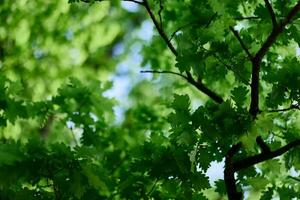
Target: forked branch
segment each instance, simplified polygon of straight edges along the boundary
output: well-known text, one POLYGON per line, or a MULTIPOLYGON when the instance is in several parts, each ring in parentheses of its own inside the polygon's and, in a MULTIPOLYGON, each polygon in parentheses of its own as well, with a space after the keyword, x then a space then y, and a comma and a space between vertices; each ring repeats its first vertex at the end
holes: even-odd
MULTIPOLYGON (((156 28, 159 34, 164 41, 167 45, 168 47, 175 56, 178 56, 178 53, 174 46, 172 44, 168 37, 160 25, 153 12, 152 11, 148 2, 148 0, 144 0, 143 3, 143 5, 148 13, 156 28)), ((192 76, 192 75, 189 71, 185 71, 188 82, 192 84, 194 86, 200 91, 207 95, 208 96, 217 103, 222 103, 223 101, 223 99, 217 94, 213 91, 211 90, 207 87, 201 82, 197 82, 192 76)))
MULTIPOLYGON (((293 19, 300 9, 300 0, 298 0, 297 4, 293 7, 285 18, 275 27, 273 27, 272 31, 266 40, 256 54, 252 60, 252 68, 251 89, 251 100, 250 107, 249 111, 253 117, 257 117, 255 116, 260 112, 259 107, 259 76, 260 66, 263 58, 277 38, 284 30, 287 25, 292 22, 293 19)), ((269 7, 269 11, 273 13, 270 9, 269 7)), ((274 21, 273 24, 274 26, 274 21)))
MULTIPOLYGON (((149 5, 148 0, 140 0, 142 1, 134 0, 123 0, 121 1, 126 1, 136 3, 143 6, 146 10, 159 34, 166 44, 171 51, 176 57, 178 56, 178 52, 177 51, 169 39, 166 33, 164 32, 162 24, 161 13, 163 9, 163 5, 161 1, 160 2, 160 9, 158 14, 160 18, 160 23, 159 23, 149 5)), ((223 99, 217 94, 204 85, 202 82, 197 82, 189 71, 185 71, 188 82, 195 86, 198 90, 202 92, 211 98, 217 103, 222 103, 223 99)), ((80 0, 87 3, 91 2, 88 0, 80 0)), ((99 2, 104 1, 102 0, 98 0, 99 2)))
POLYGON ((245 158, 239 161, 236 161, 233 166, 234 166, 234 171, 238 171, 242 169, 244 169, 257 164, 263 162, 267 160, 272 159, 281 155, 285 153, 293 148, 300 146, 300 139, 298 139, 274 151, 263 151, 259 154, 245 158))
POLYGON ((292 104, 290 107, 281 109, 269 110, 265 111, 270 113, 279 112, 284 112, 293 110, 297 109, 295 110, 300 110, 300 105, 296 104, 292 104))
POLYGON ((262 150, 262 152, 256 155, 247 157, 243 159, 237 161, 233 161, 233 158, 237 153, 241 147, 241 143, 232 146, 228 152, 226 156, 225 164, 224 177, 227 193, 229 200, 238 200, 242 199, 242 197, 241 193, 237 191, 237 187, 235 178, 234 177, 234 173, 246 168, 253 166, 257 164, 282 155, 292 149, 296 148, 300 146, 300 139, 294 141, 289 143, 286 145, 274 151, 271 151, 270 149, 260 136, 256 139, 258 145, 262 150))

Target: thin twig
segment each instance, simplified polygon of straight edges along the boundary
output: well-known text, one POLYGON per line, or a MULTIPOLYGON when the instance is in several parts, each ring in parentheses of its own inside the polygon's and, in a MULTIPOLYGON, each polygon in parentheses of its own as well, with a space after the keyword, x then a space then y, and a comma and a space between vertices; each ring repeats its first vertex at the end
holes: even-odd
POLYGON ((244 84, 249 86, 250 84, 248 80, 245 80, 247 79, 243 77, 240 73, 235 70, 234 69, 234 68, 226 63, 220 58, 216 55, 214 54, 213 56, 215 57, 217 61, 221 63, 221 64, 225 66, 226 69, 231 71, 239 77, 244 84))
POLYGON ((177 28, 171 35, 169 39, 169 41, 171 41, 177 33, 183 29, 188 27, 194 24, 199 23, 197 22, 190 22, 177 28))
POLYGON ((295 109, 300 110, 300 106, 298 104, 294 104, 290 106, 291 107, 281 109, 269 110, 265 111, 270 113, 279 112, 284 112, 288 111, 295 110, 295 109))
MULTIPOLYGON (((141 5, 143 5, 143 2, 142 1, 132 0, 120 0, 123 1, 131 2, 141 5)), ((81 0, 82 2, 87 3, 92 3, 92 1, 90 0, 81 0)), ((103 1, 111 1, 109 0, 95 0, 100 2, 103 1)))
POLYGON ((232 18, 235 20, 259 20, 262 18, 255 16, 250 16, 248 17, 238 17, 232 18))
POLYGON ((148 70, 144 70, 146 71, 141 71, 141 73, 150 73, 173 74, 181 77, 188 81, 189 83, 195 87, 200 91, 201 91, 208 96, 217 103, 221 104, 222 102, 223 104, 223 99, 214 92, 208 88, 201 82, 197 81, 192 78, 191 74, 186 72, 187 74, 186 76, 182 74, 176 72, 170 71, 166 71, 148 70))
MULTIPOLYGON (((166 34, 160 25, 153 12, 152 11, 148 2, 148 0, 143 0, 142 2, 134 0, 122 0, 125 1, 130 1, 141 5, 145 8, 156 28, 159 34, 166 44, 173 54, 177 57, 178 55, 178 53, 166 34)), ((211 90, 207 87, 201 82, 195 80, 192 75, 189 71, 185 71, 188 82, 198 89, 198 90, 202 92, 208 96, 217 103, 223 103, 223 100, 218 94, 211 90)), ((87 0, 82 0, 85 1, 87 0)))
POLYGON ((252 60, 253 57, 244 43, 239 35, 239 33, 235 30, 234 29, 232 26, 229 27, 230 29, 238 40, 241 46, 246 53, 250 61, 251 60, 252 60))
POLYGON ((210 18, 206 24, 205 27, 206 28, 210 27, 209 26, 216 17, 217 17, 218 13, 216 11, 210 18))
POLYGON ((160 26, 159 23, 156 18, 150 7, 149 2, 148 4, 148 0, 144 0, 143 3, 143 5, 147 11, 157 30, 160 35, 167 45, 168 47, 175 56, 178 56, 178 53, 173 45, 169 40, 168 37, 164 31, 160 26))
POLYGON ((188 77, 182 74, 175 72, 171 71, 167 71, 163 70, 165 71, 151 70, 143 70, 139 72, 142 73, 151 73, 166 74, 171 74, 179 76, 187 80, 188 80, 188 77))
POLYGON ((151 188, 147 194, 148 197, 152 194, 155 189, 156 186, 158 182, 158 181, 157 177, 154 182, 154 183, 151 188))
POLYGON ((296 181, 300 182, 300 178, 295 177, 291 176, 289 176, 287 177, 296 181))
MULTIPOLYGON (((169 41, 171 41, 177 33, 183 29, 188 27, 191 26, 199 24, 201 22, 198 20, 194 21, 193 21, 179 27, 172 33, 169 39, 169 41)), ((218 13, 216 13, 218 12, 214 13, 208 21, 205 26, 205 28, 208 28, 211 23, 215 17, 216 17, 218 13)))
POLYGON ((275 13, 270 2, 268 1, 270 0, 264 0, 265 3, 271 17, 272 22, 273 26, 273 28, 276 28, 277 26, 277 22, 276 18, 275 13))

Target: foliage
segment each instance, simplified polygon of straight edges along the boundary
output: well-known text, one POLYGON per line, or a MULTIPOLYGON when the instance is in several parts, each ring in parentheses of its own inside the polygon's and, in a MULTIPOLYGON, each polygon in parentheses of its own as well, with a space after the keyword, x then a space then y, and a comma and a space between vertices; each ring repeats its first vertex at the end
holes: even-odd
POLYGON ((177 0, 135 0, 113 1, 62 0, 50 2, 21 0, 13 3, 5 0, 0 3, 0 148, 0 199, 196 199, 285 199, 299 199, 300 141, 300 72, 299 63, 300 1, 264 0, 255 1, 177 0), (125 108, 123 120, 117 123, 114 108, 124 103, 108 97, 105 93, 113 87, 108 78, 117 74, 118 64, 128 58, 133 47, 141 46, 142 60, 139 64, 145 68, 144 73, 153 73, 153 80, 143 79, 132 83, 127 99, 129 107, 125 108), (148 21, 152 21, 155 31, 149 42, 134 38, 132 34, 148 21), (217 162, 225 163, 224 178, 213 183, 206 173, 217 162), (139 6, 134 12, 126 10, 123 3, 139 6), (124 49, 120 54, 115 52, 120 46, 124 49))

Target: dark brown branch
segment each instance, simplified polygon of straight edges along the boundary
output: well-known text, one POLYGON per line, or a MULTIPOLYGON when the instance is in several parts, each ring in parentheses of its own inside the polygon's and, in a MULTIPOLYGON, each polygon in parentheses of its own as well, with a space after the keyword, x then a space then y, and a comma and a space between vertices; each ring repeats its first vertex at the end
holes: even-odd
POLYGON ((298 0, 297 4, 293 7, 285 18, 274 28, 262 46, 256 54, 252 60, 252 70, 251 91, 251 102, 249 111, 253 117, 257 117, 256 116, 259 112, 259 74, 261 62, 264 56, 280 34, 281 34, 286 26, 287 25, 292 22, 293 19, 300 9, 300 0, 298 0))
POLYGON ((250 61, 251 60, 252 60, 253 57, 244 43, 239 35, 239 33, 235 30, 234 29, 234 28, 230 26, 229 29, 230 27, 230 29, 238 40, 241 46, 246 53, 250 61))
POLYGON ((223 104, 223 99, 217 94, 213 91, 206 87, 202 82, 196 81, 195 80, 189 72, 186 72, 188 78, 188 82, 192 84, 194 86, 199 90, 201 91, 208 96, 217 103, 221 104, 222 102, 223 104))
POLYGON ((140 5, 143 5, 143 2, 134 0, 122 0, 120 1, 125 1, 132 2, 136 3, 140 5))
POLYGON ((234 168, 234 172, 235 170, 236 172, 242 169, 244 169, 252 166, 270 159, 272 159, 281 155, 285 153, 293 148, 300 146, 300 139, 298 139, 278 149, 279 150, 272 151, 266 152, 268 151, 264 151, 259 154, 245 158, 239 161, 237 161, 233 164, 234 168))
POLYGON ((247 157, 238 161, 234 161, 233 158, 237 153, 241 147, 241 143, 232 146, 226 155, 225 162, 224 178, 227 194, 229 200, 241 200, 242 198, 242 193, 237 191, 237 187, 236 182, 234 177, 234 173, 246 168, 253 166, 257 164, 279 156, 296 147, 300 146, 300 139, 294 141, 272 152, 259 135, 256 140, 258 145, 262 148, 262 152, 259 154, 252 156, 247 157))
POLYGON ((250 84, 247 79, 243 77, 240 73, 235 70, 234 69, 234 68, 226 63, 220 58, 215 54, 213 54, 213 55, 219 63, 220 63, 225 66, 226 69, 231 71, 241 79, 241 80, 244 84, 249 86, 250 84))
MULTIPOLYGON (((168 37, 160 25, 153 12, 152 11, 148 2, 148 0, 139 1, 133 0, 122 0, 124 1, 128 1, 136 3, 141 5, 144 6, 146 10, 154 24, 159 34, 173 54, 177 57, 178 55, 178 53, 175 48, 172 44, 168 37)), ((217 94, 213 91, 206 87, 202 82, 198 82, 194 79, 189 71, 186 71, 186 76, 189 83, 190 83, 197 88, 197 89, 205 94, 210 97, 216 102, 218 103, 222 103, 223 101, 223 99, 217 94)), ((83 1, 90 2, 86 0, 85 0, 81 0, 83 1)), ((103 0, 98 0, 101 1, 103 0)))
POLYGON ((139 72, 142 73, 150 73, 165 74, 171 74, 179 76, 187 80, 188 80, 188 77, 182 74, 176 72, 170 71, 165 71, 151 70, 143 70, 139 72))
MULTIPOLYGON (((160 27, 158 22, 149 5, 148 0, 144 0, 143 3, 144 6, 147 11, 157 30, 160 35, 167 45, 168 47, 171 51, 177 58, 178 54, 178 53, 175 48, 172 44, 168 37, 162 28, 160 27)), ((222 103, 223 101, 223 99, 217 94, 208 88, 202 83, 197 82, 192 76, 190 72, 188 71, 184 72, 186 73, 188 82, 190 83, 197 88, 197 89, 213 99, 214 101, 218 103, 222 103)))
POLYGON ((169 40, 167 35, 166 34, 160 26, 159 23, 156 18, 150 7, 150 6, 147 0, 144 0, 143 3, 143 5, 147 11, 157 30, 160 35, 167 45, 168 47, 175 56, 178 56, 178 53, 175 48, 169 40))
POLYGON ((256 142, 260 148, 261 148, 262 152, 267 153, 265 152, 270 152, 271 150, 268 145, 264 142, 261 136, 259 136, 256 138, 256 142))
MULTIPOLYGON (((131 2, 141 5, 143 5, 143 2, 142 1, 132 0, 120 0, 123 1, 131 2)), ((82 2, 87 3, 92 3, 92 1, 90 0, 81 0, 82 2)), ((95 0, 100 2, 103 1, 111 1, 109 0, 95 0)))
POLYGON ((255 16, 251 16, 247 17, 235 17, 234 20, 259 20, 262 18, 255 16))
POLYGON ((269 110, 265 111, 268 112, 272 113, 277 112, 284 112, 288 111, 295 110, 295 109, 300 110, 300 106, 298 104, 294 104, 290 106, 291 107, 281 109, 269 110))
POLYGON ((277 26, 277 22, 276 18, 275 13, 270 2, 268 1, 270 0, 264 0, 265 3, 270 15, 272 21, 273 27, 274 28, 278 27, 277 26))
POLYGON ((296 181, 300 182, 300 178, 295 177, 291 176, 289 176, 287 177, 296 181))
POLYGON ((170 71, 164 71, 150 70, 147 70, 143 71, 139 71, 142 73, 154 73, 167 74, 171 74, 179 76, 183 78, 188 81, 188 82, 199 90, 201 91, 208 96, 213 100, 218 103, 223 103, 223 99, 211 90, 205 86, 202 82, 198 82, 193 79, 191 75, 191 74, 186 72, 187 74, 186 76, 182 74, 176 72, 170 71))
POLYGON ((271 46, 275 41, 277 38, 279 34, 281 34, 286 26, 287 25, 292 22, 293 19, 295 15, 299 12, 300 8, 300 0, 297 3, 291 10, 285 18, 285 19, 281 21, 279 25, 273 30, 265 42, 255 56, 261 59, 263 58, 263 57, 267 52, 271 46))
POLYGON ((241 147, 242 144, 240 143, 237 144, 232 146, 228 152, 226 156, 225 163, 224 178, 227 194, 229 200, 241 200, 242 198, 242 193, 237 191, 236 182, 234 176, 234 172, 235 174, 233 163, 234 165, 233 159, 234 155, 238 152, 241 147))

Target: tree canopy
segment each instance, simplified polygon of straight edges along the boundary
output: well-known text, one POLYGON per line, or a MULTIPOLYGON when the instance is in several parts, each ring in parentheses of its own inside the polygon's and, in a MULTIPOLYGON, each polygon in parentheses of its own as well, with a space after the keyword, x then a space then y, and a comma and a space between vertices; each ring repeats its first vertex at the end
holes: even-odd
POLYGON ((240 200, 300 199, 300 19, 300 0, 294 0, 234 0, 78 0, 36 1, 21 0, 17 1, 1 0, 0 8, 0 199, 15 200, 32 199, 147 199, 240 200), (224 164, 223 178, 212 181, 207 172, 217 163, 224 164), (114 78, 125 74, 129 87, 118 89, 114 78), (126 94, 118 99, 112 97, 124 89, 126 94))

